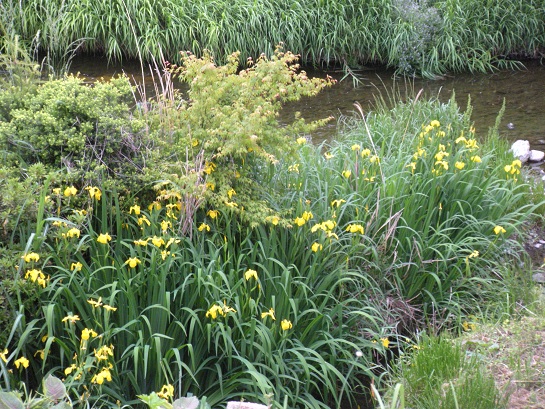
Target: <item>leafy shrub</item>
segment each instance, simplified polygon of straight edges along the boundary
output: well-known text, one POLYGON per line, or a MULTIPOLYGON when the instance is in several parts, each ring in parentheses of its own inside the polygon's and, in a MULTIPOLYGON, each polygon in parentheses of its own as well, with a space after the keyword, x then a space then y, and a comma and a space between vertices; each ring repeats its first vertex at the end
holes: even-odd
POLYGON ((78 174, 80 178, 95 179, 100 178, 101 174, 113 176, 121 180, 131 180, 143 167, 141 154, 145 149, 144 142, 144 124, 131 118, 130 102, 132 98, 131 87, 127 78, 122 77, 106 82, 99 82, 93 85, 85 84, 82 78, 70 76, 64 79, 48 81, 25 95, 21 107, 10 109, 6 119, 0 123, 0 146, 3 151, 8 152, 7 158, 23 167, 40 162, 50 169, 63 169, 78 174))
POLYGON ((239 71, 239 53, 229 56, 227 65, 217 66, 209 53, 198 59, 193 54, 183 54, 181 67, 171 67, 172 74, 188 84, 189 88, 186 101, 172 91, 160 97, 147 116, 151 129, 156 130, 156 156, 147 169, 149 180, 161 180, 180 195, 197 200, 202 197, 209 203, 220 210, 230 209, 251 224, 258 225, 272 212, 261 198, 259 181, 259 174, 263 169, 294 152, 295 140, 322 125, 329 119, 307 123, 297 114, 292 123, 285 126, 280 124, 277 117, 283 103, 314 95, 332 83, 331 79, 308 78, 304 71, 298 72, 297 56, 289 52, 282 52, 280 46, 269 60, 263 55, 249 68, 239 71))

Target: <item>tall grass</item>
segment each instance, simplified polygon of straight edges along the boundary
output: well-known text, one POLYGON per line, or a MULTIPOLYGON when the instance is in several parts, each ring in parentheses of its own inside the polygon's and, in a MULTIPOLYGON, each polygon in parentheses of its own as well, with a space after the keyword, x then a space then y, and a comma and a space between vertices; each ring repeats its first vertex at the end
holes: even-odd
POLYGON ((420 314, 436 321, 451 320, 468 313, 486 299, 498 297, 498 291, 508 297, 508 291, 502 282, 502 270, 494 267, 518 258, 522 251, 523 224, 536 208, 532 203, 530 186, 524 183, 520 174, 520 165, 507 156, 505 148, 493 129, 488 137, 479 138, 470 121, 471 109, 462 114, 453 99, 446 104, 430 101, 409 101, 389 109, 380 103, 375 111, 347 121, 343 138, 331 145, 303 146, 299 158, 285 166, 284 171, 271 175, 274 190, 286 193, 277 205, 280 210, 290 202, 308 202, 310 211, 325 218, 333 218, 344 237, 352 242, 348 262, 382 285, 383 290, 403 305, 398 322, 403 327, 403 317, 415 319, 420 314), (366 234, 359 234, 355 226, 361 226, 366 234))
POLYGON ((164 55, 173 61, 180 50, 189 50, 198 55, 208 48, 219 61, 234 51, 240 51, 244 60, 264 53, 271 55, 276 44, 283 42, 288 49, 301 55, 305 63, 317 65, 344 63, 351 64, 376 62, 397 68, 400 73, 431 76, 460 71, 487 71, 499 66, 513 66, 517 64, 503 58, 512 55, 523 57, 539 57, 545 45, 544 9, 542 0, 492 2, 484 0, 446 0, 433 2, 410 0, 375 0, 363 2, 351 0, 329 1, 258 0, 239 0, 235 2, 181 1, 165 0, 158 2, 126 0, 83 2, 61 1, 31 1, 20 3, 11 0, 3 3, 6 24, 29 40, 40 31, 43 49, 60 57, 77 42, 84 38, 83 49, 89 53, 103 52, 111 59, 147 57, 151 55, 157 59, 164 55))

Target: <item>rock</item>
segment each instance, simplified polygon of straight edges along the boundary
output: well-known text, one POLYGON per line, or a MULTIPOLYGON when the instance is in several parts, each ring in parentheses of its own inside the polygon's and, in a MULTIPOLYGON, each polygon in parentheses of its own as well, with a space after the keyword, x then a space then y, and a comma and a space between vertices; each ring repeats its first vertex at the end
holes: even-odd
POLYGON ((545 283, 545 274, 543 273, 534 273, 532 277, 533 281, 539 283, 545 283))
POLYGON ((248 402, 234 401, 228 401, 226 409, 269 409, 270 407, 261 404, 248 402))
POLYGON ((527 162, 530 156, 530 145, 529 141, 525 140, 517 140, 512 144, 511 149, 510 149, 514 156, 518 159, 523 163, 527 162))
POLYGON ((536 150, 530 150, 530 155, 528 159, 529 162, 542 162, 545 157, 545 152, 536 150))

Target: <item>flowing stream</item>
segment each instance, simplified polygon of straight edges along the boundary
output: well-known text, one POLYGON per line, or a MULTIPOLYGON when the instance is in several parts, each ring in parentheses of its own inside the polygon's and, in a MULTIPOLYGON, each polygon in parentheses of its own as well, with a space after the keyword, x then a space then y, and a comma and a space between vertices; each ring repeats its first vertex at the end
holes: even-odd
MULTIPOLYGON (((324 76, 328 74, 339 81, 336 84, 314 97, 291 103, 284 108, 280 119, 287 123, 296 111, 300 111, 305 119, 312 120, 332 116, 336 118, 353 114, 355 110, 354 103, 359 103, 365 111, 371 110, 376 96, 382 94, 386 99, 395 86, 403 97, 409 89, 409 95, 414 95, 423 88, 423 97, 436 97, 443 101, 448 100, 454 92, 459 106, 464 110, 470 94, 473 108, 472 118, 478 134, 486 134, 487 129, 493 125, 504 100, 506 104, 506 110, 500 126, 500 132, 508 141, 513 142, 518 139, 525 139, 530 141, 532 149, 545 150, 545 66, 533 61, 525 63, 526 69, 514 71, 501 71, 485 74, 460 74, 448 76, 437 80, 428 80, 416 79, 412 80, 394 79, 393 72, 380 68, 369 68, 359 73, 361 80, 361 84, 355 88, 350 78, 340 81, 343 76, 341 72, 325 72, 308 70, 308 74, 314 76, 324 76)), ((124 72, 137 82, 142 83, 142 69, 137 62, 128 62, 121 65, 109 66, 103 58, 77 58, 72 64, 71 72, 78 72, 92 81, 101 78, 107 78, 124 72)), ((333 139, 337 131, 336 120, 315 132, 312 137, 315 142, 333 139)), ((148 89, 152 90, 153 77, 145 66, 144 75, 148 89)))

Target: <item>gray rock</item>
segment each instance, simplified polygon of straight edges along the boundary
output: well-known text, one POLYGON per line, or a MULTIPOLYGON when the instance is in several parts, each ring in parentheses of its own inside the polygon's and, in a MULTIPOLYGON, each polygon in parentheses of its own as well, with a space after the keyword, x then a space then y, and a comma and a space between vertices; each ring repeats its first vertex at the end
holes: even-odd
POLYGON ((528 159, 529 162, 542 162, 545 157, 545 152, 537 150, 530 150, 530 155, 528 159))
POLYGON ((545 274, 543 273, 534 273, 532 277, 533 281, 539 283, 545 283, 545 274))
POLYGON ((523 163, 527 162, 530 156, 530 145, 529 141, 525 140, 517 140, 512 144, 511 149, 510 149, 514 156, 518 159, 523 163))

